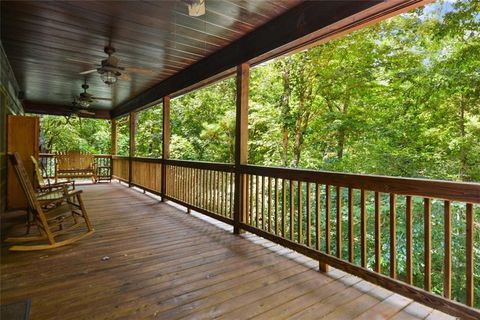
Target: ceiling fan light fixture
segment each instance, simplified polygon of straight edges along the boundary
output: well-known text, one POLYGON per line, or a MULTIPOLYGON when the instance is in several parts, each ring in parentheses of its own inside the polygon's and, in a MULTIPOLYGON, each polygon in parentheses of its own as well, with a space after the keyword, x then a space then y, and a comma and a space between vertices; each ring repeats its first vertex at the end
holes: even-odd
POLYGON ((118 79, 119 74, 116 72, 108 71, 106 71, 102 73, 101 72, 100 76, 103 82, 109 86, 116 83, 118 79))
POLYGON ((84 108, 88 108, 90 105, 89 101, 85 100, 80 100, 79 103, 80 106, 84 108))

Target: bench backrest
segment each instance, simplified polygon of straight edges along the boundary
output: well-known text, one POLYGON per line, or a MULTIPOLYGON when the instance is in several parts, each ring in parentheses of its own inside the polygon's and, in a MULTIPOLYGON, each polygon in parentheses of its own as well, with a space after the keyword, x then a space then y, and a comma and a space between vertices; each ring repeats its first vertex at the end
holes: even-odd
POLYGON ((70 151, 66 152, 60 152, 56 154, 57 170, 75 170, 92 169, 94 162, 94 156, 89 153, 77 151, 70 151))

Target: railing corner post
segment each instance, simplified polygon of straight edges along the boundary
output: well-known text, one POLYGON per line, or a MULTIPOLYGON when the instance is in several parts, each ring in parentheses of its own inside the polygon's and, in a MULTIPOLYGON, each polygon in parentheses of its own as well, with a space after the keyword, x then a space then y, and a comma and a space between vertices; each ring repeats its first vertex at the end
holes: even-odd
POLYGON ((235 144, 235 171, 234 218, 234 234, 241 234, 241 223, 245 221, 247 200, 246 174, 243 174, 241 165, 246 164, 248 160, 248 110, 249 88, 249 64, 245 63, 237 66, 236 87, 236 121, 235 144))
POLYGON ((170 148, 170 97, 166 95, 163 99, 162 135, 162 147, 161 180, 161 201, 165 203, 165 196, 167 193, 167 173, 166 162, 169 158, 170 148))
POLYGON ((133 158, 135 155, 135 146, 136 124, 136 113, 134 112, 130 112, 129 117, 129 128, 130 132, 129 141, 129 168, 128 183, 129 187, 132 187, 132 181, 133 175, 132 171, 133 167, 132 161, 133 163, 133 158))

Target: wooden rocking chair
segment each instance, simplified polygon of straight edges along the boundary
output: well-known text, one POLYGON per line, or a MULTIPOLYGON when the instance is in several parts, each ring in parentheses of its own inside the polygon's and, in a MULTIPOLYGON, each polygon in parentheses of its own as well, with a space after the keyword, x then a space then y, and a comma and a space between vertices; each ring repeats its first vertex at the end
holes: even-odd
POLYGON ((38 228, 40 235, 36 236, 12 237, 6 239, 7 242, 26 242, 47 240, 48 244, 16 245, 9 248, 13 251, 23 251, 42 250, 55 248, 73 243, 95 232, 89 219, 81 197, 82 190, 67 191, 69 190, 47 192, 40 195, 36 194, 21 160, 18 153, 9 153, 8 156, 27 199, 29 210, 32 214, 33 218, 33 222, 38 228), (81 233, 61 241, 54 240, 58 236, 67 234, 83 224, 79 218, 83 219, 86 226, 86 232, 81 233), (65 226, 70 220, 70 226, 65 226))
POLYGON ((40 165, 34 156, 31 156, 31 159, 34 165, 35 174, 36 186, 39 192, 42 193, 56 191, 63 191, 65 188, 68 191, 75 190, 75 180, 70 181, 66 181, 51 183, 49 177, 45 182, 40 165))

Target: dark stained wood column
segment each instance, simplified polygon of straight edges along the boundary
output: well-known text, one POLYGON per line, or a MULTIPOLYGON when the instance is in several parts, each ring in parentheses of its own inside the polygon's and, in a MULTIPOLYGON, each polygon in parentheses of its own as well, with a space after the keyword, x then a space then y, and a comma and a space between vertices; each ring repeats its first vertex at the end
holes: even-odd
POLYGON ((161 185, 161 189, 162 201, 165 201, 163 195, 167 194, 166 193, 167 177, 165 160, 169 159, 170 149, 170 98, 171 97, 167 96, 163 98, 163 107, 162 142, 162 156, 161 185))
POLYGON ((237 89, 236 110, 236 126, 235 149, 235 186, 234 209, 234 234, 240 234, 240 223, 245 222, 246 220, 247 191, 246 174, 241 174, 240 167, 243 164, 247 164, 248 158, 248 110, 249 88, 249 64, 240 64, 237 68, 236 91, 237 89))
POLYGON ((117 136, 118 132, 117 127, 117 123, 115 119, 112 119, 111 122, 111 155, 116 155, 118 151, 117 152, 118 148, 117 136))
POLYGON ((130 133, 129 138, 129 187, 133 186, 132 185, 132 165, 133 157, 135 157, 135 146, 136 124, 136 120, 137 116, 136 112, 130 112, 129 117, 129 129, 130 133))

